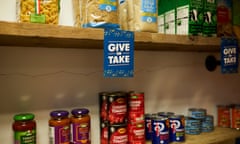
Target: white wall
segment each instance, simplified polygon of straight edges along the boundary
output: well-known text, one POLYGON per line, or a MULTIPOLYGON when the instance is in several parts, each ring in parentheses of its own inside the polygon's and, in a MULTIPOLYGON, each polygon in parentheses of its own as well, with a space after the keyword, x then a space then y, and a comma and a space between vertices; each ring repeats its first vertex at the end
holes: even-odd
MULTIPOLYGON (((133 90, 145 92, 145 108, 146 112, 172 111, 179 114, 186 114, 189 107, 199 107, 206 108, 209 114, 216 116, 216 105, 221 104, 240 103, 239 91, 240 78, 239 74, 225 75, 221 74, 219 66, 215 72, 208 72, 204 65, 205 58, 209 53, 168 52, 154 51, 135 51, 135 74, 134 78, 118 78, 112 79, 103 77, 103 50, 97 50, 66 49, 56 48, 32 48, 10 47, 0 47, 0 93, 1 97, 0 106, 0 139, 2 143, 13 143, 12 131, 11 127, 13 120, 13 115, 20 112, 33 112, 36 116, 38 131, 38 144, 48 144, 48 124, 49 114, 51 110, 60 109, 70 110, 76 107, 85 107, 90 109, 92 120, 92 138, 93 144, 99 144, 98 99, 98 92, 102 91, 125 90, 133 90)), ((14 0, 0 0, 0 20, 15 21, 14 6, 14 0)), ((65 15, 61 20, 61 25, 72 25, 70 16, 65 15)), ((69 10, 71 5, 69 1, 65 1, 64 9, 69 10)), ((219 54, 215 55, 219 58, 219 54)))

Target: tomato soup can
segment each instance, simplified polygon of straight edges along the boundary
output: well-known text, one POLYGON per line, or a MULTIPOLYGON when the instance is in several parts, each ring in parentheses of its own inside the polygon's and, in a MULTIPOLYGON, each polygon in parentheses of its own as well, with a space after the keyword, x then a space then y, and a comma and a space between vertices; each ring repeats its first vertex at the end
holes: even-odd
POLYGON ((110 125, 109 128, 108 133, 109 131, 108 139, 109 137, 109 144, 128 144, 128 139, 127 124, 113 124, 115 125, 110 125))
POLYGON ((222 127, 229 128, 231 123, 230 114, 230 106, 224 105, 217 105, 217 117, 218 127, 222 127))
POLYGON ((185 117, 185 132, 186 134, 195 135, 201 134, 201 119, 196 119, 189 117, 185 117))
POLYGON ((204 119, 206 115, 206 109, 200 108, 189 108, 188 111, 188 116, 195 119, 204 119))
POLYGON ((109 92, 100 92, 99 95, 99 103, 100 109, 99 107, 100 112, 99 110, 100 117, 100 121, 107 121, 108 119, 108 98, 109 92))
POLYGON ((214 117, 212 115, 208 115, 205 117, 206 118, 202 120, 202 126, 201 131, 204 132, 212 132, 214 129, 214 117))
POLYGON ((154 118, 152 121, 152 144, 168 144, 169 142, 169 119, 164 117, 159 117, 161 116, 154 118))
POLYGON ((108 134, 109 126, 107 121, 104 121, 100 123, 100 143, 103 144, 108 144, 108 134))
POLYGON ((170 142, 181 142, 185 141, 185 119, 183 115, 174 115, 169 117, 170 127, 169 136, 170 142))
POLYGON ((131 123, 135 123, 144 122, 144 93, 142 92, 129 92, 128 97, 128 122, 131 123))
POLYGON ((122 124, 126 123, 127 119, 127 93, 123 92, 113 92, 108 95, 108 120, 110 125, 117 124, 122 124))
POLYGON ((144 122, 139 122, 141 123, 128 124, 128 141, 129 143, 127 144, 145 144, 145 126, 144 122))
POLYGON ((231 105, 231 111, 230 109, 231 115, 231 128, 233 128, 239 130, 240 128, 240 104, 233 104, 235 105, 231 105))

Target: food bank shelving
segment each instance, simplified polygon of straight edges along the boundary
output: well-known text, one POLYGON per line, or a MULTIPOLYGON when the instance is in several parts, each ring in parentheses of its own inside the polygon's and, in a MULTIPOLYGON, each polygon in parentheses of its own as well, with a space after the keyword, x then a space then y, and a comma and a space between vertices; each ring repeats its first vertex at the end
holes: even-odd
MULTIPOLYGON (((61 26, 40 24, 26 23, 22 23, 8 22, 0 21, 0 46, 6 46, 29 47, 37 47, 60 48, 68 48, 91 49, 103 49, 104 31, 103 29, 85 28, 85 29, 67 26, 61 26)), ((168 51, 188 51, 211 52, 216 52, 219 50, 220 42, 220 38, 211 37, 191 36, 167 35, 154 33, 144 32, 135 32, 135 50, 155 50, 159 51, 163 50, 168 51)))

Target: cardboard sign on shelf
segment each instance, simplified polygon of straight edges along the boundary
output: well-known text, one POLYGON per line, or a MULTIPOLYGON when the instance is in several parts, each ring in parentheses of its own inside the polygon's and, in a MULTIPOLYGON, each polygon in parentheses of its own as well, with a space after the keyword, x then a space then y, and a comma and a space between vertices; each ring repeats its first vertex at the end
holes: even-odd
POLYGON ((133 77, 134 69, 134 33, 129 31, 123 31, 115 29, 105 29, 104 32, 104 77, 133 77))

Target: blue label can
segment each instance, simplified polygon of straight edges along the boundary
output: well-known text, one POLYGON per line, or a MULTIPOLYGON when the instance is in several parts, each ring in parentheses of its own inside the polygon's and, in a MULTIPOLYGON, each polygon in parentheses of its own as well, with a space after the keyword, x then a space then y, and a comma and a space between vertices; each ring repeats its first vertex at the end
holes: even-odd
POLYGON ((170 142, 181 142, 185 141, 185 119, 183 115, 172 115, 174 116, 170 116, 169 119, 170 125, 169 138, 170 142))
POLYGON ((201 133, 201 125, 202 123, 200 119, 196 119, 188 117, 186 118, 185 119, 185 133, 188 134, 193 135, 197 135, 201 133))
POLYGON ((188 111, 189 115, 188 113, 188 116, 195 119, 204 119, 206 116, 206 109, 199 108, 201 109, 195 108, 190 108, 188 111))
POLYGON ((169 119, 164 117, 157 117, 152 120, 152 144, 169 144, 169 119))

